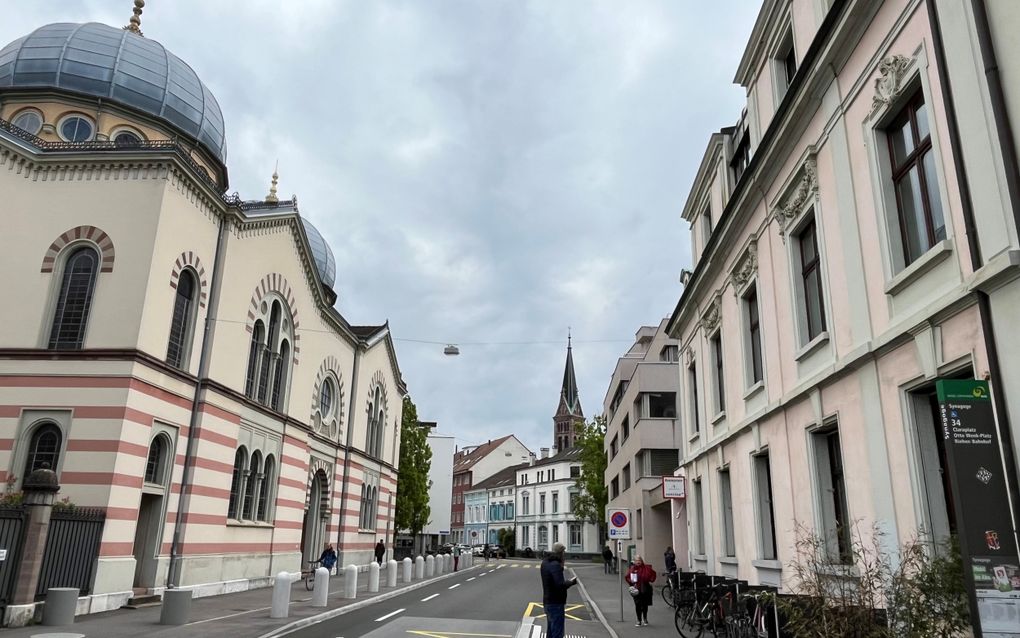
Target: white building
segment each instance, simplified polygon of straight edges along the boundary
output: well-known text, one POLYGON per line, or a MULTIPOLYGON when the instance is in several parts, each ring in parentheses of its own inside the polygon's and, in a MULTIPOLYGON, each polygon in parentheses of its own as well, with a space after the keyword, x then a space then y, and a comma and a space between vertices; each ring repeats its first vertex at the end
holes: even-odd
POLYGON ((575 480, 581 475, 580 448, 573 447, 550 457, 548 448, 542 448, 542 457, 533 464, 516 470, 516 505, 515 534, 517 546, 520 550, 530 549, 535 552, 549 551, 556 542, 564 543, 569 555, 598 554, 601 550, 597 526, 582 520, 574 512, 574 501, 578 493, 575 480))
POLYGON ((434 547, 446 542, 450 534, 452 513, 453 458, 455 451, 455 441, 453 436, 439 434, 433 431, 426 439, 432 454, 429 476, 430 481, 429 496, 430 518, 422 532, 423 542, 434 547))

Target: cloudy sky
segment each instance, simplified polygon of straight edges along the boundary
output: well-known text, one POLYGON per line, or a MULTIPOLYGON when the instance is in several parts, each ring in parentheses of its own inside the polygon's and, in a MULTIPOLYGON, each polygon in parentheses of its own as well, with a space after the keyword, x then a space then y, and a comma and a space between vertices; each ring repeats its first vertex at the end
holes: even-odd
MULTIPOLYGON (((627 350, 639 325, 655 325, 672 310, 681 291, 677 274, 690 264, 689 235, 680 212, 710 133, 737 121, 744 93, 731 81, 760 4, 759 0, 512 0, 305 0, 149 0, 141 29, 189 63, 217 96, 226 118, 231 188, 247 198, 264 197, 275 160, 279 160, 281 195, 297 194, 301 211, 319 227, 336 252, 339 309, 354 324, 391 322, 403 374, 422 419, 435 420, 463 446, 513 432, 533 450, 550 445, 569 325, 574 334, 574 354, 583 409, 588 417, 600 411, 617 358, 627 350), (460 357, 444 357, 441 346, 406 340, 460 343, 460 357)), ((130 0, 1 0, 0 46, 47 22, 94 20, 121 27, 130 16, 130 0)))

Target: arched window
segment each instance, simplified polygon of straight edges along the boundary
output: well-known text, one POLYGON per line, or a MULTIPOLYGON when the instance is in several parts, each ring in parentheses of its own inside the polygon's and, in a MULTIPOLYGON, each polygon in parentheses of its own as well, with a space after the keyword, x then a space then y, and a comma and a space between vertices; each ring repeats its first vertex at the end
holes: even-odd
POLYGON ((247 397, 254 399, 257 385, 257 372, 259 368, 259 359, 263 342, 265 337, 265 331, 263 321, 257 320, 254 325, 250 346, 247 372, 245 393, 247 397))
POLYGON ((367 454, 371 456, 378 457, 382 456, 382 443, 385 419, 385 412, 383 404, 383 394, 380 386, 376 386, 371 396, 368 419, 368 426, 366 436, 366 444, 365 449, 367 454))
POLYGON ((47 423, 35 429, 29 441, 28 453, 25 466, 24 477, 28 476, 32 471, 46 467, 56 472, 61 446, 62 434, 60 429, 55 424, 47 423))
POLYGON ((64 265, 59 292, 56 302, 49 342, 49 349, 79 349, 83 347, 86 329, 100 261, 99 255, 95 249, 89 246, 83 246, 74 250, 68 257, 64 265))
POLYGON ((144 482, 152 484, 162 484, 164 481, 164 469, 169 447, 164 436, 157 436, 151 442, 147 459, 144 478, 144 482))
POLYGON ((229 496, 227 519, 238 519, 238 504, 240 500, 244 472, 247 458, 247 453, 243 446, 236 450, 229 496))
POLYGON ((287 381, 287 367, 286 363, 290 358, 290 347, 288 341, 282 340, 275 366, 276 370, 273 386, 272 406, 275 410, 283 412, 283 405, 284 389, 287 381))
POLYGON ((194 274, 188 268, 181 272, 177 284, 171 323, 167 355, 167 361, 171 366, 182 368, 186 366, 192 340, 193 306, 197 288, 194 274))
POLYGON ((293 326, 286 308, 279 300, 273 299, 270 306, 264 299, 259 310, 262 316, 257 319, 254 325, 246 379, 246 395, 264 405, 280 411, 285 408, 289 378, 289 367, 291 363, 291 351, 293 339, 293 326), (268 329, 263 328, 268 320, 268 329))
POLYGON ((241 519, 246 520, 253 520, 253 510, 255 502, 256 493, 256 488, 259 484, 259 476, 261 469, 261 456, 259 452, 253 452, 246 476, 241 519))
POLYGON ((275 462, 272 455, 267 455, 265 460, 259 492, 256 519, 259 521, 267 521, 269 513, 268 506, 270 496, 270 492, 274 483, 273 476, 275 469, 275 462))

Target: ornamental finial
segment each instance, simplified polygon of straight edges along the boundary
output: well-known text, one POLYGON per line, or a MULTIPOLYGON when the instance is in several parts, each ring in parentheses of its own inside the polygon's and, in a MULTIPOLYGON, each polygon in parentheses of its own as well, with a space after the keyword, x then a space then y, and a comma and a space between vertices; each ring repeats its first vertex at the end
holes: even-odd
POLYGON ((144 0, 134 0, 133 14, 129 21, 129 24, 123 28, 140 36, 144 35, 140 29, 141 18, 140 18, 145 4, 144 0))
POLYGON ((265 202, 270 203, 278 203, 277 187, 278 181, 278 161, 277 161, 272 177, 271 185, 269 193, 265 198, 265 202))

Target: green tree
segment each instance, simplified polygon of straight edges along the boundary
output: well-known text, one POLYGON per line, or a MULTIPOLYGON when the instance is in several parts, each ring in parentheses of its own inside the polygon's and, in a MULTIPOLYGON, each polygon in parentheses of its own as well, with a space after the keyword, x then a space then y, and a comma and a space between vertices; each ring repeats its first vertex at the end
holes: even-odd
POLYGON ((575 514, 590 523, 598 525, 601 536, 604 532, 606 509, 608 502, 608 493, 605 481, 605 473, 607 466, 607 459, 604 447, 606 428, 606 420, 604 415, 597 415, 590 421, 583 424, 580 436, 575 445, 581 449, 579 457, 581 461, 580 475, 576 480, 576 485, 579 491, 574 506, 575 514))
POLYGON ((403 402, 397 488, 395 511, 395 530, 407 530, 413 538, 417 537, 430 519, 429 490, 432 483, 429 478, 432 453, 427 441, 428 429, 420 424, 415 405, 409 396, 405 396, 403 402))

